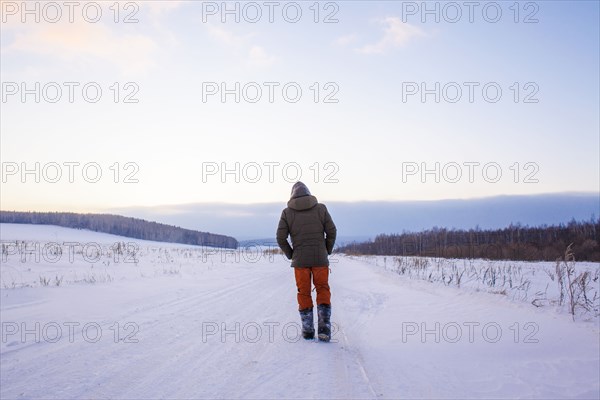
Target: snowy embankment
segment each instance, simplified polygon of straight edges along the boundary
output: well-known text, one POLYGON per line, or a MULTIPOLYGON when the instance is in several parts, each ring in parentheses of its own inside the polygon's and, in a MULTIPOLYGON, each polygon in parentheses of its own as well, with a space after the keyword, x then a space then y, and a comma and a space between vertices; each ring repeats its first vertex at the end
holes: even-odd
POLYGON ((545 262, 501 261, 474 259, 450 259, 427 257, 359 256, 351 257, 383 268, 404 277, 472 291, 480 291, 503 296, 513 301, 527 302, 536 307, 551 307, 557 312, 571 313, 575 319, 591 321, 597 323, 600 316, 600 263, 567 261, 545 262))
MULTIPOLYGON (((479 283, 465 279, 458 285, 426 282, 395 270, 400 264, 390 259, 334 257, 331 270, 334 334, 331 344, 300 340, 293 272, 281 256, 254 251, 240 252, 135 240, 103 234, 52 227, 1 224, 0 231, 5 248, 0 270, 2 279, 0 313, 2 324, 0 398, 445 398, 598 398, 600 394, 600 336, 597 319, 574 321, 562 307, 536 307, 511 293, 477 291, 479 283), (24 260, 18 247, 9 247, 18 240, 28 243, 24 260), (45 243, 60 243, 63 253, 45 243)), ((595 263, 575 268, 597 268, 595 263)), ((539 267, 521 263, 523 269, 539 267)), ((549 274, 535 272, 536 277, 549 274)))

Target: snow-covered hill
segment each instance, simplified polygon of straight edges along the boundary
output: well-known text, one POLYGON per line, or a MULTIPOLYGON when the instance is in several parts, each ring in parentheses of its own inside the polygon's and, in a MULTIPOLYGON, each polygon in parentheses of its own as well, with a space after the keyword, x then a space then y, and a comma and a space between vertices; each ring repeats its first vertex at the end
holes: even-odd
MULTIPOLYGON (((575 319, 559 307, 537 306, 499 291, 484 291, 473 282, 459 286, 418 279, 397 269, 402 266, 392 259, 336 256, 331 268, 334 335, 331 344, 300 340, 293 272, 284 258, 255 248, 236 251, 140 241, 103 234, 55 227, 0 225, 3 246, 0 297, 1 342, 0 393, 2 398, 424 398, 600 398, 600 335, 597 319, 575 319)), ((595 271, 598 264, 577 265, 578 269, 595 271)), ((541 268, 523 263, 520 268, 541 268)))

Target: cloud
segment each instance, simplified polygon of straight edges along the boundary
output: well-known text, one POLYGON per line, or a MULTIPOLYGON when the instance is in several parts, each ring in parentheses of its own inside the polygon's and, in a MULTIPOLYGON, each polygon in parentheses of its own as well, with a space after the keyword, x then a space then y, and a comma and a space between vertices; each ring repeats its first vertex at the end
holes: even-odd
POLYGON ((261 67, 267 67, 273 65, 277 61, 277 57, 270 55, 268 55, 266 51, 262 47, 258 46, 252 46, 249 53, 248 63, 250 66, 261 67))
POLYGON ((366 54, 382 54, 393 48, 402 47, 412 40, 419 37, 425 36, 425 32, 421 29, 408 23, 404 23, 397 17, 387 17, 378 21, 380 24, 385 26, 383 37, 376 43, 366 45, 360 48, 356 49, 358 52, 366 54))
POLYGON ((235 49, 240 55, 240 57, 245 57, 245 64, 254 67, 269 67, 276 63, 279 58, 273 55, 268 54, 264 47, 256 44, 250 44, 251 39, 256 35, 252 33, 241 35, 227 29, 223 25, 219 26, 214 24, 205 24, 210 36, 222 43, 235 49))
MULTIPOLYGON (((483 229, 495 229, 505 227, 512 223, 520 222, 525 225, 555 224, 569 222, 573 217, 577 220, 588 220, 592 213, 597 213, 598 193, 555 193, 553 194, 493 196, 483 198, 425 201, 381 201, 327 202, 327 206, 343 236, 358 236, 364 239, 383 233, 398 233, 399 227, 411 231, 418 231, 436 226, 461 229, 470 229, 478 225, 483 229), (490 213, 490 208, 496 212, 490 213)), ((129 207, 106 209, 99 211, 146 219, 179 226, 186 228, 232 235, 239 239, 273 238, 273 228, 285 204, 284 202, 251 204, 203 203, 148 207, 129 207), (179 208, 180 212, 173 212, 179 208)))
POLYGON ((203 25, 205 25, 207 29, 210 36, 223 43, 230 46, 241 46, 245 44, 249 38, 253 37, 253 34, 239 35, 235 33, 231 30, 226 29, 224 26, 219 26, 211 23, 207 23, 203 25))
POLYGON ((171 11, 175 9, 180 7, 184 2, 179 0, 171 0, 167 1, 146 1, 141 3, 141 7, 147 7, 153 15, 160 15, 171 11))
POLYGON ((5 48, 6 52, 24 52, 57 58, 70 62, 74 61, 95 64, 99 61, 103 61, 113 65, 124 74, 137 74, 147 72, 154 64, 154 53, 157 48, 156 43, 150 38, 140 34, 130 34, 118 35, 102 24, 92 24, 84 22, 68 23, 25 25, 19 31, 15 32, 14 40, 5 48))
POLYGON ((341 46, 346 46, 356 41, 358 37, 357 35, 353 33, 353 34, 344 35, 339 37, 335 39, 333 43, 336 45, 341 46))

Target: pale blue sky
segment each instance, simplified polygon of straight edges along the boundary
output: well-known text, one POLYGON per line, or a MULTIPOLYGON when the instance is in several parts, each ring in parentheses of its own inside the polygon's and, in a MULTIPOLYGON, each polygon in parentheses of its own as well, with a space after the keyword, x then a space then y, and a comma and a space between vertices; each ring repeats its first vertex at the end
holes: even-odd
MULTIPOLYGON (((2 102, 0 154, 3 163, 96 162, 102 167, 103 179, 92 185, 76 174, 74 182, 34 183, 31 176, 22 184, 18 175, 8 177, 1 192, 2 209, 97 211, 109 208, 212 202, 257 203, 279 201, 288 196, 290 185, 277 169, 274 182, 222 182, 215 176, 202 183, 202 163, 296 162, 302 167, 303 179, 321 199, 331 201, 387 200, 428 200, 573 191, 599 192, 599 2, 536 2, 538 23, 514 23, 511 2, 499 2, 503 13, 499 23, 486 22, 477 8, 471 24, 465 14, 458 23, 420 21, 420 16, 403 15, 402 2, 336 2, 338 24, 313 23, 312 2, 300 2, 304 15, 297 24, 286 23, 278 12, 272 25, 266 21, 221 23, 218 15, 203 20, 201 2, 139 2, 138 24, 113 23, 111 10, 105 8, 101 21, 90 25, 76 13, 76 23, 20 22, 19 15, 6 15, 7 1, 2 0, 1 77, 2 83, 97 82, 105 90, 99 103, 87 104, 76 90, 75 103, 20 102, 17 94, 2 102), (279 91, 273 104, 265 100, 253 104, 202 100, 202 82, 260 82, 296 82, 303 88, 303 98, 293 105, 282 100, 279 91), (474 182, 422 182, 416 177, 402 181, 402 162, 428 163, 499 163, 504 177, 498 183, 486 183, 478 169, 474 182), (466 87, 459 103, 420 101, 418 95, 402 102, 403 82, 433 83, 496 82, 504 92, 499 103, 484 102, 479 88, 472 103, 468 103, 466 87), (313 103, 309 87, 315 82, 338 84, 337 104, 313 103), (136 82, 138 104, 113 103, 109 87, 114 83, 136 82), (536 104, 514 103, 510 87, 517 81, 522 86, 531 81, 539 87, 536 104), (139 183, 114 183, 110 165, 135 161, 139 183), (338 183, 322 183, 325 162, 336 163, 338 183), (523 183, 524 163, 536 163, 538 183, 523 183), (514 183, 512 166, 517 161, 521 168, 520 182, 514 183), (321 176, 316 183, 310 166, 320 162, 321 176)), ((535 9, 521 10, 520 20, 535 9)))

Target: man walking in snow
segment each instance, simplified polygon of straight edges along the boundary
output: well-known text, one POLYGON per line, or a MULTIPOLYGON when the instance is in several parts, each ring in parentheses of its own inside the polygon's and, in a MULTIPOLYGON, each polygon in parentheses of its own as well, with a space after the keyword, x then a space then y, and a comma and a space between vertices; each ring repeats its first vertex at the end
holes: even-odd
POLYGON ((281 215, 276 235, 277 243, 288 259, 291 259, 291 265, 294 269, 296 283, 298 291, 297 297, 302 324, 302 334, 305 339, 314 339, 313 304, 311 294, 311 277, 317 292, 318 336, 320 340, 329 341, 331 334, 330 316, 331 316, 330 288, 328 283, 329 267, 328 255, 331 255, 336 239, 336 227, 325 205, 318 202, 316 197, 311 194, 305 183, 297 182, 292 187, 291 197, 281 215), (291 238, 291 246, 287 239, 289 234, 291 238))

